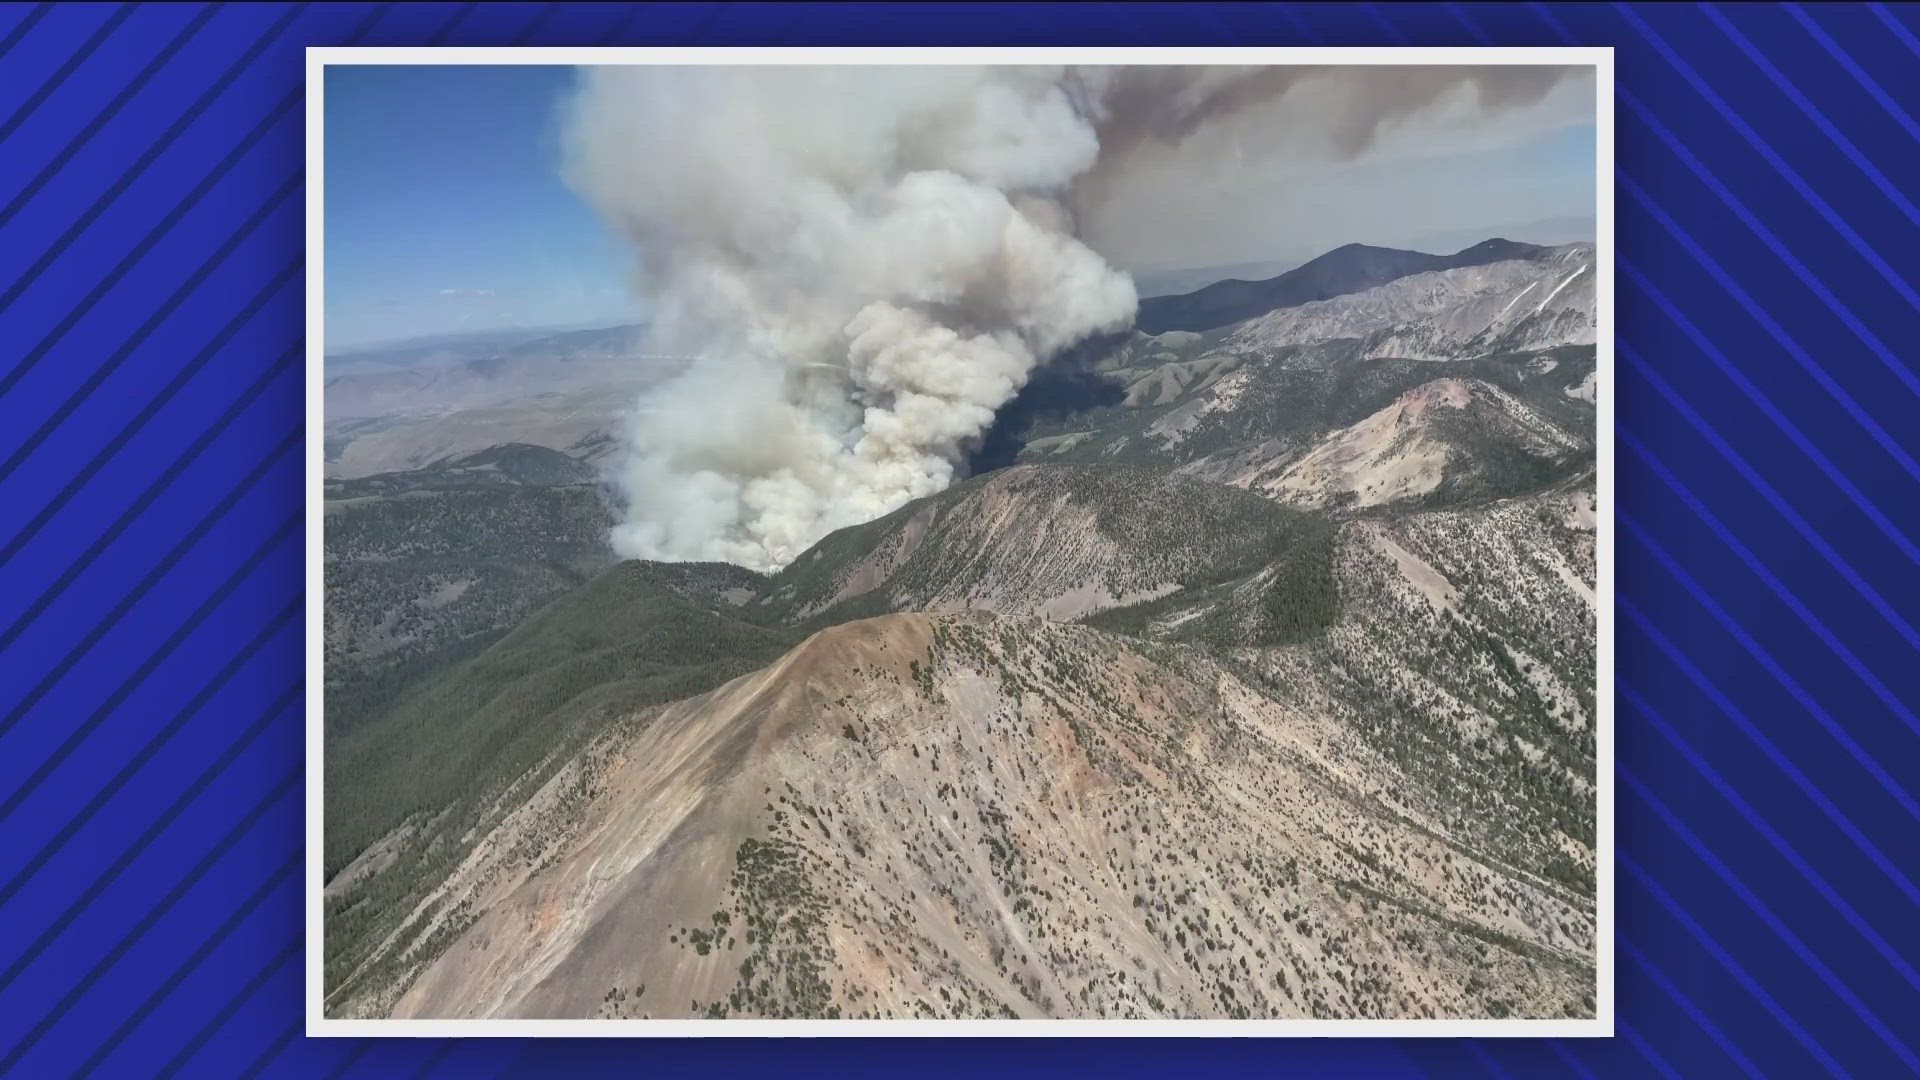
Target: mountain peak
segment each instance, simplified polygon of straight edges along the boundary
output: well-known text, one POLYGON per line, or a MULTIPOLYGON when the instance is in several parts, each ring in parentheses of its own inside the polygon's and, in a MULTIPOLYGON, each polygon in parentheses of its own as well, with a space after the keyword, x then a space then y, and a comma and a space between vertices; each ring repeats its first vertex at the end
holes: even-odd
POLYGON ((1473 265, 1485 262, 1531 258, 1548 249, 1535 245, 1518 242, 1499 237, 1495 237, 1480 242, 1456 253, 1448 259, 1456 265, 1473 265))
POLYGON ((1262 281, 1223 280, 1188 294, 1147 298, 1140 303, 1135 325, 1142 333, 1157 334, 1175 330, 1200 332, 1256 318, 1270 312, 1371 289, 1417 273, 1540 257, 1553 249, 1495 237, 1447 256, 1353 242, 1333 249, 1285 273, 1262 281))

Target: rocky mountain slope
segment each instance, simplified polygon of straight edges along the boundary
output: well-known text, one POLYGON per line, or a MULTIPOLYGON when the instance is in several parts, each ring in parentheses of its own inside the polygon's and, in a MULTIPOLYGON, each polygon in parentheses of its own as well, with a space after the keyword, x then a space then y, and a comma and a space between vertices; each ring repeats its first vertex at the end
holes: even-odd
POLYGON ((737 613, 765 582, 758 574, 728 564, 667 564, 628 562, 611 567, 548 603, 473 656, 450 658, 386 692, 353 715, 337 716, 329 685, 326 742, 328 829, 324 863, 328 877, 416 812, 433 811, 453 822, 543 760, 564 752, 576 735, 637 708, 690 696, 771 661, 802 638, 799 632, 747 622, 737 613))
POLYGON ((1476 852, 1407 798, 1407 779, 1391 761, 1324 720, 1194 651, 1151 648, 1090 629, 1029 618, 973 614, 884 616, 822 631, 767 669, 607 731, 500 818, 417 915, 421 935, 448 934, 452 941, 410 981, 382 980, 357 1000, 349 977, 337 1006, 403 1016, 1339 1016, 1578 1015, 1591 1010, 1592 916, 1569 891, 1476 852))
POLYGON ((1224 342, 1228 349, 1242 351, 1344 338, 1361 339, 1363 356, 1440 360, 1489 354, 1532 351, 1566 345, 1592 345, 1595 339, 1593 245, 1577 244, 1533 250, 1524 257, 1412 274, 1375 288, 1274 311, 1235 326, 1224 342))
POLYGON ((1447 362, 1367 358, 1354 338, 1256 352, 1206 352, 1190 359, 1169 359, 1147 373, 1121 366, 1108 374, 1123 391, 1112 404, 1035 424, 1028 428, 1017 460, 1035 463, 1140 463, 1172 467, 1184 475, 1239 486, 1314 507, 1402 501, 1425 505, 1474 496, 1516 494, 1580 471, 1592 453, 1592 349, 1575 345, 1541 353, 1501 354, 1447 362))
MULTIPOLYGON (((1589 1015, 1592 1006, 1593 512, 1582 480, 1461 510, 1356 516, 1312 544, 1247 545, 1236 576, 1061 622, 1036 612, 1053 598, 1059 564, 1024 556, 994 566, 992 596, 950 593, 952 611, 836 621, 874 610, 842 600, 812 612, 781 594, 800 578, 761 579, 737 568, 626 563, 548 608, 506 640, 407 696, 397 717, 329 751, 329 815, 367 815, 370 775, 419 796, 418 774, 445 774, 441 789, 388 807, 329 850, 328 1008, 334 1015, 1159 1015, 1266 1016, 1589 1015), (1232 635, 1252 612, 1320 610, 1290 635, 1232 635), (719 683, 729 663, 758 671, 675 705, 656 704, 719 683)), ((975 516, 1021 532, 1056 519, 1055 544, 1088 551, 1106 536, 1084 506, 1174 481, 1148 470, 1025 468, 989 477, 851 535, 813 596, 866 572, 885 608, 950 575, 914 573, 897 548, 953 516, 950 557, 993 553, 1002 541, 975 516)), ((1277 505, 1193 480, 1218 516, 1277 505)), ((1233 542, 1220 520, 1194 514, 1195 534, 1233 542)), ((1183 566, 1175 543, 1152 565, 1183 566)))
POLYGON ((1594 672, 1597 627, 1595 503, 1590 473, 1532 494, 1456 509, 1356 518, 1342 528, 1332 563, 1340 592, 1340 616, 1328 631, 1285 649, 1242 655, 1264 677, 1390 756, 1429 797, 1428 813, 1493 857, 1560 883, 1576 896, 1593 896, 1597 701, 1594 672))
POLYGON ((1490 241, 1450 257, 1340 249, 1233 323, 1092 341, 1032 381, 982 448, 1015 463, 830 536, 772 578, 722 564, 605 563, 604 516, 581 454, 518 445, 444 458, 424 469, 329 483, 324 1010, 331 1016, 1346 1017, 1592 1016, 1594 1011, 1597 556, 1592 246, 1547 249, 1490 241), (429 658, 366 677, 410 648, 429 658))
POLYGON ((1594 403, 1593 246, 1575 243, 1557 248, 1526 248, 1516 257, 1406 275, 1381 286, 1274 310, 1234 326, 1205 333, 1141 334, 1111 344, 1087 366, 1110 390, 1091 407, 1049 412, 1032 403, 1017 437, 1019 460, 1038 462, 1133 462, 1171 465, 1185 474, 1235 485, 1315 509, 1365 508, 1395 501, 1429 505, 1524 492, 1579 472, 1591 450, 1594 403))
POLYGON ((1449 496, 1451 502, 1480 491, 1497 494, 1511 485, 1527 487, 1551 477, 1556 468, 1577 462, 1582 442, 1497 386, 1478 380, 1438 379, 1406 392, 1378 412, 1325 438, 1274 473, 1272 460, 1244 465, 1226 480, 1300 506, 1365 508, 1399 501, 1449 496))
MULTIPOLYGON (((1174 465, 1206 478, 1243 480, 1254 473, 1274 473, 1318 447, 1330 455, 1349 429, 1403 400, 1452 400, 1462 380, 1479 389, 1466 400, 1491 406, 1509 419, 1492 424, 1495 456, 1512 463, 1529 456, 1553 472, 1565 451, 1592 442, 1595 255, 1591 243, 1548 248, 1488 241, 1442 261, 1446 265, 1404 273, 1383 284, 1347 290, 1332 298, 1280 305, 1240 323, 1199 332, 1141 333, 1101 343, 1097 353, 1073 358, 1085 373, 1076 387, 1077 407, 1047 407, 1038 389, 1012 413, 1002 440, 1019 445, 1018 460, 1055 462, 1138 462, 1174 465)), ((1516 479, 1509 490, 1526 490, 1538 477, 1516 479)))
POLYGON ((765 606, 790 618, 826 617, 839 619, 883 611, 987 610, 1068 620, 1152 600, 1251 573, 1292 548, 1317 543, 1322 533, 1312 520, 1265 499, 1221 485, 1195 482, 1154 467, 1022 466, 980 476, 874 522, 835 533, 771 580, 765 606))

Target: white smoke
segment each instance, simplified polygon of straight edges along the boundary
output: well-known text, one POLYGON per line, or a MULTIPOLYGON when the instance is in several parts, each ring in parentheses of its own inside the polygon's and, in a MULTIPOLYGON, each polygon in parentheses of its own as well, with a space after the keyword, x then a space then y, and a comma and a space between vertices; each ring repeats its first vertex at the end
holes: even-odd
MULTIPOLYGON (((1137 302, 1132 282, 1072 235, 1075 213, 1098 203, 1098 189, 1145 146, 1174 146, 1202 125, 1232 118, 1322 69, 972 67, 916 66, 601 67, 586 69, 569 121, 570 179, 638 248, 642 291, 654 308, 647 353, 699 357, 639 403, 617 477, 629 505, 613 540, 622 556, 667 560, 723 560, 767 571, 787 564, 832 530, 870 520, 950 484, 967 452, 1041 361, 1086 337, 1130 325, 1137 302)), ((1353 112, 1361 142, 1384 118, 1478 74, 1453 68, 1413 80, 1395 74, 1353 112)))
POLYGON ((1075 109, 1057 69, 924 67, 607 67, 588 70, 572 116, 572 181, 637 244, 642 261, 640 289, 655 302, 650 352, 703 357, 641 402, 619 477, 630 506, 614 541, 623 556, 672 560, 725 560, 760 569, 779 568, 836 528, 867 521, 949 485, 966 451, 1042 359, 1093 333, 1126 326, 1136 307, 1131 281, 1070 235, 1057 200, 1099 153, 1094 126, 1075 109))

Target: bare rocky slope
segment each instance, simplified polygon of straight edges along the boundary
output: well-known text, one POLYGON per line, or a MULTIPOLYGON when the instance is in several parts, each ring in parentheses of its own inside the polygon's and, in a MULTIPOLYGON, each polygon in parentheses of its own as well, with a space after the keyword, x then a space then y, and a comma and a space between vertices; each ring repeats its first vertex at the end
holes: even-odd
POLYGON ((1341 248, 1259 296, 1235 286, 1169 311, 1201 328, 1091 342, 1033 381, 985 442, 996 468, 870 523, 838 531, 771 578, 722 564, 540 562, 573 549, 585 454, 513 446, 329 488, 324 1011, 334 1017, 1550 1017, 1594 1015, 1598 725, 1593 249, 1487 243, 1448 257, 1341 248), (363 681, 350 723, 336 721, 333 675, 411 649, 440 650, 408 678, 363 681), (499 568, 472 570, 492 530, 510 533, 499 568), (538 566, 577 577, 501 592, 538 566))
POLYGON ((1580 461, 1581 440, 1498 387, 1483 381, 1445 378, 1420 385, 1359 422, 1334 432, 1296 457, 1243 461, 1223 479, 1230 484, 1252 487, 1276 499, 1303 506, 1362 508, 1447 495, 1462 496, 1478 492, 1498 494, 1514 486, 1529 487, 1580 461))
POLYGON ((1021 446, 1018 459, 1035 462, 1127 462, 1172 465, 1191 475, 1247 486, 1315 507, 1413 500, 1427 506, 1476 495, 1518 494, 1580 472, 1593 444, 1595 251, 1590 243, 1543 248, 1489 242, 1477 261, 1403 273, 1382 284, 1276 308, 1244 322, 1200 332, 1133 333, 1074 359, 1105 393, 1077 387, 1091 407, 1050 410, 1039 400, 1018 401, 1007 417, 1021 429, 1002 437, 1021 446), (1409 476, 1382 476, 1379 467, 1386 458, 1407 468, 1409 476))
POLYGON ((1192 650, 1161 648, 1035 618, 975 614, 882 616, 821 631, 767 669, 609 729, 500 818, 423 907, 416 933, 450 940, 411 980, 346 981, 329 1009, 401 1016, 1336 1016, 1587 1015, 1592 1009, 1593 914, 1573 892, 1478 850, 1408 795, 1411 777, 1344 727, 1192 650))
POLYGON ((978 477, 869 524, 836 532, 771 580, 764 605, 791 620, 820 616, 837 619, 885 611, 944 611, 972 609, 1034 615, 1064 621, 1206 588, 1257 572, 1281 558, 1311 548, 1324 556, 1327 529, 1318 519, 1225 485, 1195 481, 1158 467, 1021 465, 978 477))
POLYGON ((1444 359, 1504 352, 1526 352, 1566 345, 1591 345, 1595 341, 1593 244, 1573 244, 1560 247, 1526 249, 1522 257, 1415 273, 1368 290, 1273 311, 1235 326, 1225 340, 1231 347, 1245 349, 1344 338, 1359 339, 1368 358, 1444 359))
MULTIPOLYGON (((1043 558, 1002 565, 993 608, 864 617, 796 637, 773 616, 781 584, 733 569, 622 564, 410 699, 412 728, 360 751, 408 776, 444 765, 430 734, 484 746, 454 789, 404 808, 330 861, 327 1011, 334 1016, 1589 1016, 1593 1007, 1593 505, 1582 478, 1533 494, 1452 509, 1351 516, 1319 548, 1338 600, 1317 628, 1289 635, 1233 634, 1253 612, 1289 605, 1298 591, 1261 587, 1276 559, 1251 547, 1241 577, 1059 622, 1041 613, 1058 578, 1043 558), (796 645, 762 669, 677 704, 653 705, 626 665, 665 658, 663 641, 710 644, 716 658, 796 645), (603 658, 604 674, 552 674, 572 655, 603 658)), ((949 494, 960 507, 1002 485, 1004 522, 1075 519, 1058 493, 1101 494, 1084 469, 1022 469, 949 494)), ((964 523, 950 554, 996 551, 995 534, 964 523)), ((919 506, 884 527, 853 567, 904 536, 919 506)), ((1257 497, 1220 487, 1226 505, 1257 497)))

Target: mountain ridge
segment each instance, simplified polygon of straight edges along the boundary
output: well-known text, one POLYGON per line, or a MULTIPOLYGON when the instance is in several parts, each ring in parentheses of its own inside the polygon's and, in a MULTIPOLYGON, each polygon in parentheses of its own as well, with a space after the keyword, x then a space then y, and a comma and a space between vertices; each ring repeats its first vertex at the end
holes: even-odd
MULTIPOLYGON (((823 539, 772 576, 725 564, 610 562, 594 462, 610 442, 529 438, 483 447, 418 425, 391 449, 426 467, 328 482, 323 1012, 330 1017, 1590 1017, 1597 1011, 1598 515, 1593 245, 1538 247, 1493 238, 1443 257, 1347 244, 1289 283, 1241 282, 1203 304, 1279 301, 1253 317, 1196 331, 1122 332, 1088 342, 1036 373, 970 462, 977 474, 823 539)), ((380 439, 382 419, 341 434, 380 439)), ((543 364, 559 340, 517 354, 543 364)))
MULTIPOLYGON (((1360 515, 1315 544, 1339 605, 1307 630, 1279 636, 1240 632, 1274 597, 1284 610, 1304 595, 1251 548, 1243 571, 1220 560, 1229 579, 1057 621, 1041 611, 1056 590, 1049 562, 1019 552, 1072 551, 1078 527, 994 552, 1001 540, 947 538, 958 561, 1015 553, 996 571, 998 595, 1024 600, 981 607, 962 588, 946 612, 884 611, 891 604, 921 602, 918 589, 955 576, 940 561, 913 573, 915 555, 894 556, 916 530, 923 548, 940 524, 933 516, 1002 522, 1076 520, 1055 503, 1060 492, 1101 499, 1103 492, 1153 491, 1140 468, 1022 467, 919 502, 850 541, 824 574, 824 608, 790 602, 758 605, 794 583, 794 570, 768 580, 732 566, 624 563, 554 604, 473 662, 475 676, 492 667, 481 683, 458 671, 417 699, 444 703, 362 749, 357 758, 329 745, 329 834, 353 798, 354 760, 383 762, 407 775, 445 767, 419 733, 439 729, 479 769, 361 834, 358 850, 328 853, 330 1015, 1208 1015, 1258 1007, 1259 1015, 1583 1015, 1591 917, 1578 898, 1590 888, 1592 820, 1581 817, 1581 769, 1591 770, 1591 674, 1581 675, 1579 649, 1591 646, 1581 622, 1538 623, 1592 586, 1591 503, 1563 485, 1479 508, 1360 515), (1100 790, 1186 772, 1169 759, 1144 771, 1153 730, 1186 731, 1216 747, 1202 771, 1216 780, 1228 768, 1250 768, 1243 741, 1277 739, 1242 783, 1258 790, 1317 791, 1357 810, 1348 823, 1298 837, 1317 937, 1397 924, 1440 954, 1404 951, 1368 936, 1365 967, 1349 969, 1299 942, 1329 967, 1269 971, 1265 990, 1218 966, 1253 963, 1238 945, 1208 962, 1191 948, 1201 915, 1226 899, 1166 871, 1173 851, 1156 843, 1134 859, 1171 891, 1139 891, 1153 919, 1120 939, 1153 945, 1162 985, 1075 1001, 1084 978, 1046 952, 1000 945, 928 975, 914 972, 911 952, 879 963, 878 974, 848 941, 899 933, 860 882, 885 879, 887 865, 930 875, 885 906, 953 890, 956 914, 970 930, 917 942, 925 949, 975 949, 1009 931, 1005 921, 1018 899, 1026 916, 1074 927, 1075 949, 1106 957, 1119 944, 1064 904, 1064 881, 1034 881, 1045 893, 1014 886, 980 865, 942 869, 909 853, 942 850, 956 839, 898 812, 844 803, 859 789, 841 778, 853 758, 820 772, 768 774, 698 812, 714 768, 786 769, 792 757, 752 733, 773 721, 779 731, 810 731, 803 760, 879 751, 876 725, 885 716, 918 715, 916 740, 875 775, 903 777, 917 770, 915 798, 925 812, 959 796, 948 788, 968 776, 1085 775, 1100 790), (1465 856, 1498 895, 1534 897, 1519 924, 1488 897, 1457 911, 1422 890, 1442 887, 1374 877, 1369 858, 1339 854, 1352 837, 1400 836, 1387 851, 1433 842, 1433 867, 1465 856), (733 644, 714 654, 704 673, 658 669, 679 690, 649 691, 627 668, 665 656, 647 642, 657 619, 691 621, 763 643, 735 661, 733 644), (885 626, 973 626, 973 667, 937 669, 916 644, 817 662, 885 626), (680 805, 690 816, 652 829, 625 872, 595 838, 629 834, 598 815, 651 814, 680 805), (813 896, 806 903, 824 937, 783 935, 744 909, 813 896), (1302 767, 1278 748, 1318 730, 1313 743, 1347 764, 1322 764, 1283 782, 1268 770, 1302 767), (1478 961, 1527 991, 1495 994, 1461 974, 1471 952, 1490 946, 1508 959, 1478 961), (515 929, 559 914, 570 945, 529 955, 533 943, 515 929), (836 890, 772 895, 747 879, 763 873, 793 889, 839 865, 836 890), (607 657, 603 685, 583 681, 555 665, 579 654, 607 657), (1397 974, 1366 992, 1325 978, 1386 965, 1397 974), (1350 786, 1397 769, 1395 811, 1380 818, 1376 786, 1350 786), (691 773, 609 780, 610 771, 680 760, 691 773), (878 556, 886 570, 853 597, 836 590, 878 556), (1532 600, 1505 610, 1482 599, 1492 579, 1532 600), (829 932, 838 918, 869 926, 864 938, 829 932), (1381 665, 1404 654, 1419 670, 1383 676, 1381 665), (1032 510, 995 510, 979 501, 1018 497, 1032 510), (1249 730, 1232 700, 1269 716, 1249 730), (732 886, 694 866, 733 865, 732 886), (1507 770, 1552 767, 1522 787, 1507 770), (1427 727, 1424 709, 1472 742, 1427 727), (1173 702, 1153 697, 1155 687, 1187 686, 1173 702), (1478 804, 1470 814, 1452 792, 1473 790, 1478 804), (660 893, 649 882, 704 882, 660 893), (1032 745, 1014 732, 1054 730, 1032 745)), ((1045 841, 1055 827, 1045 798, 1020 811, 999 805, 1011 833, 969 834, 967 842, 1016 850, 1029 875, 1073 859, 1095 872, 1111 849, 1079 849, 1098 817, 1045 841)), ((1232 538, 1203 515, 1174 518, 1203 543, 1232 538)), ((1273 505, 1251 493, 1222 491, 1228 511, 1273 505)), ((1220 814, 1208 785, 1177 787, 1220 814)), ((1172 824, 1142 817, 1143 836, 1172 824)), ((1188 753, 1178 739, 1152 754, 1188 753)), ((1261 827, 1269 838, 1297 826, 1261 827)))
POLYGON ((1275 310, 1373 288, 1414 273, 1452 269, 1508 260, 1533 258, 1553 249, 1492 237, 1447 256, 1352 243, 1334 249, 1273 278, 1252 282, 1233 280, 1217 282, 1190 293, 1142 299, 1134 326, 1142 332, 1155 335, 1171 331, 1201 332, 1241 322, 1275 310))
POLYGON ((450 881, 445 916, 426 918, 452 941, 388 1007, 395 1016, 1047 1016, 1584 1014, 1589 1008, 1592 917, 1549 882, 1514 876, 1399 801, 1390 764, 1196 653, 1158 653, 1087 627, 976 611, 946 615, 898 614, 846 623, 814 634, 773 665, 612 732, 563 766, 491 832, 450 881), (1378 870, 1383 852, 1425 869, 1417 880, 1378 870), (1476 984, 1461 977, 1468 966, 1499 975, 1476 984))

